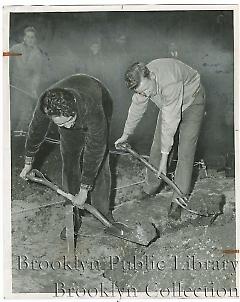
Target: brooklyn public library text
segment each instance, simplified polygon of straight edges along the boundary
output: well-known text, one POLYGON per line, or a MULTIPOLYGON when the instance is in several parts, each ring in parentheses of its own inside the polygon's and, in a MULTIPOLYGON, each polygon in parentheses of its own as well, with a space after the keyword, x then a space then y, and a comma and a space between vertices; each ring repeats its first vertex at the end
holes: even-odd
POLYGON ((239 297, 237 288, 215 288, 213 282, 206 286, 198 287, 196 288, 183 286, 183 284, 181 281, 172 283, 170 287, 165 288, 161 288, 161 284, 156 282, 146 284, 141 290, 137 290, 134 286, 118 287, 116 283, 112 282, 111 285, 102 283, 96 287, 83 287, 74 283, 70 285, 67 285, 63 282, 54 283, 54 289, 55 297, 67 297, 80 298, 84 297, 97 298, 119 298, 117 299, 126 298, 144 297, 155 298, 164 298, 168 297, 185 298, 204 297, 208 298, 229 297, 239 297))
POLYGON ((122 271, 141 271, 146 272, 155 270, 160 272, 166 269, 176 270, 201 271, 207 271, 211 270, 226 271, 236 273, 238 266, 238 261, 221 258, 217 260, 213 259, 199 259, 194 255, 182 257, 175 255, 173 255, 166 259, 157 259, 152 255, 147 255, 140 257, 134 255, 128 258, 122 258, 116 255, 102 258, 98 260, 94 259, 80 259, 79 257, 75 256, 74 260, 69 261, 65 255, 60 259, 56 260, 52 259, 31 259, 25 255, 17 256, 17 269, 20 270, 63 270, 80 271, 82 274, 85 270, 98 271, 108 269, 122 271))

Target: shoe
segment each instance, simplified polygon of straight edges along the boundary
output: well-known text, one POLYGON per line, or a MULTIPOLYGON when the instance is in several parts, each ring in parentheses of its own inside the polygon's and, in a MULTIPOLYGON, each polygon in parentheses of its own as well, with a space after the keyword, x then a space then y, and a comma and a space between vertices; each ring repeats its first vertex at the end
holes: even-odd
POLYGON ((168 213, 168 217, 173 219, 175 220, 179 220, 181 217, 181 210, 182 210, 181 206, 179 206, 176 202, 172 202, 170 206, 169 212, 168 213))

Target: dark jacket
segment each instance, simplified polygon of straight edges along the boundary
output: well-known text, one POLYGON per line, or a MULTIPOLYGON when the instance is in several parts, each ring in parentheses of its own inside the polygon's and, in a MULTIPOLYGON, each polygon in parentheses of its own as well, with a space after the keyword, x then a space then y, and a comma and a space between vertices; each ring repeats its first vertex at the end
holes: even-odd
MULTIPOLYGON (((63 88, 68 89, 75 95, 77 104, 77 118, 74 126, 67 131, 79 131, 84 132, 86 136, 83 158, 82 176, 81 183, 92 186, 100 165, 103 159, 108 143, 109 126, 112 110, 112 102, 109 93, 105 87, 98 81, 96 79, 86 75, 78 74, 66 78, 49 87, 49 89, 58 88, 63 88)), ((29 127, 28 136, 26 142, 26 156, 34 157, 40 146, 44 140, 48 130, 51 121, 48 116, 41 111, 40 107, 41 95, 35 109, 33 117, 29 127)))

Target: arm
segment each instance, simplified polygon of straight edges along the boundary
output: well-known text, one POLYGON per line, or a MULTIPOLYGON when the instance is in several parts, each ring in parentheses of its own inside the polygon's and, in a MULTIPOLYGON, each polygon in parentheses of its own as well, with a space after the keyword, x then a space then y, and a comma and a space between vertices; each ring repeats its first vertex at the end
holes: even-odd
POLYGON ((38 101, 38 103, 35 109, 33 117, 29 127, 28 135, 26 140, 25 147, 25 165, 23 169, 20 174, 20 178, 21 177, 26 180, 26 175, 30 172, 32 168, 32 164, 34 160, 35 155, 39 149, 45 137, 50 123, 50 119, 40 111, 39 105, 40 101, 38 101))
POLYGON ((131 105, 128 112, 128 116, 125 125, 124 130, 122 136, 115 142, 115 146, 117 149, 117 145, 127 141, 128 137, 132 134, 143 116, 147 108, 148 103, 148 99, 145 97, 135 94, 133 96, 131 105))
POLYGON ((97 175, 99 168, 101 164, 106 150, 108 138, 108 134, 107 123, 102 105, 92 99, 93 98, 87 97, 87 108, 86 119, 87 125, 88 131, 87 129, 86 143, 83 156, 83 165, 81 183, 81 187, 85 187, 91 190, 94 184, 94 181, 97 175))
POLYGON ((147 108, 148 102, 148 98, 145 97, 137 94, 134 94, 133 96, 131 105, 128 112, 128 116, 126 121, 124 129, 123 134, 128 136, 132 134, 143 116, 147 108))
POLYGON ((34 112, 33 117, 29 126, 28 134, 27 137, 25 145, 25 153, 26 157, 34 158, 44 140, 47 133, 50 122, 50 120, 40 109, 40 99, 39 99, 34 112))

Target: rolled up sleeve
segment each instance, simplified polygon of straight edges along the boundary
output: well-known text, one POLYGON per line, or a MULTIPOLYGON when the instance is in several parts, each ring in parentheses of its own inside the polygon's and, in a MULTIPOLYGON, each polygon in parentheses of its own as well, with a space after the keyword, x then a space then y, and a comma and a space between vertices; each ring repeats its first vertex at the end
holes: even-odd
POLYGON ((128 112, 128 116, 126 121, 123 133, 127 135, 129 135, 133 134, 134 131, 138 124, 142 118, 147 108, 148 103, 148 99, 146 97, 136 94, 134 94, 132 98, 132 102, 128 112))
POLYGON ((163 93, 164 95, 164 103, 162 109, 162 117, 161 140, 161 153, 169 153, 172 147, 175 133, 181 120, 182 113, 183 93, 183 83, 179 82, 175 84, 172 84, 165 88, 163 93))

